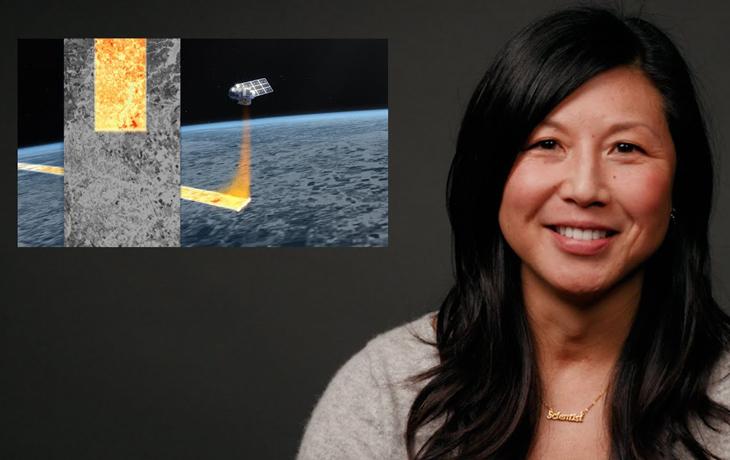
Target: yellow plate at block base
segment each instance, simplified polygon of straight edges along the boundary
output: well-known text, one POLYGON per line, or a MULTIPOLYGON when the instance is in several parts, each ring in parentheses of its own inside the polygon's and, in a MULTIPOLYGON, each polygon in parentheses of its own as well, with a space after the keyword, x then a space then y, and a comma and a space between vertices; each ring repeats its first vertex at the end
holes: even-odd
MULTIPOLYGON (((242 211, 250 202, 251 198, 243 198, 228 194, 189 187, 181 186, 180 198, 190 201, 194 201, 231 210, 238 212, 242 211)), ((62 167, 23 163, 18 161, 18 170, 30 171, 57 175, 64 176, 64 168, 62 167)))
POLYGON ((223 208, 232 210, 239 212, 245 208, 250 203, 251 199, 249 198, 244 198, 218 192, 205 190, 182 186, 181 189, 181 198, 223 208))

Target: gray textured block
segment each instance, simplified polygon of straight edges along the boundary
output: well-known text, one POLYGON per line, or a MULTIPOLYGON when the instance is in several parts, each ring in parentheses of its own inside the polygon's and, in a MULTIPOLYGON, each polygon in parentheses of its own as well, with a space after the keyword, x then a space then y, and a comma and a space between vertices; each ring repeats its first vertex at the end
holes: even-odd
POLYGON ((65 75, 64 84, 64 237, 66 246, 180 246, 180 39, 147 39, 147 132, 94 132, 94 39, 65 39, 64 44, 65 75))

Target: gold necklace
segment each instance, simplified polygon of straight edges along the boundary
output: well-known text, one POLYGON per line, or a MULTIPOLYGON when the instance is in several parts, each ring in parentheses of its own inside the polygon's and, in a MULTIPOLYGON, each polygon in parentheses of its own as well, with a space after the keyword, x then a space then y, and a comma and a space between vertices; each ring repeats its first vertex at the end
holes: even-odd
POLYGON ((548 410, 547 419, 553 421, 560 421, 582 423, 584 417, 589 411, 596 403, 606 392, 607 388, 596 397, 591 404, 584 409, 578 413, 573 413, 565 414, 560 411, 555 411, 548 405, 544 402, 542 403, 544 407, 548 410))

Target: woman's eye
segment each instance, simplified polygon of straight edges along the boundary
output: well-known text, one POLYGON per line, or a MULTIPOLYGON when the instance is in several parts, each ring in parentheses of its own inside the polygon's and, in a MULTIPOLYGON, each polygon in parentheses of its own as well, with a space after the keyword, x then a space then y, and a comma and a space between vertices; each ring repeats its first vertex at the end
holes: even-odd
POLYGON ((641 150, 640 149, 639 147, 633 144, 629 143, 619 143, 617 144, 616 145, 616 149, 621 153, 631 153, 637 151, 641 150))
POLYGON ((538 142, 533 145, 533 148, 539 148, 543 149, 550 150, 554 149, 557 145, 556 141, 552 139, 546 139, 548 140, 543 140, 538 142))

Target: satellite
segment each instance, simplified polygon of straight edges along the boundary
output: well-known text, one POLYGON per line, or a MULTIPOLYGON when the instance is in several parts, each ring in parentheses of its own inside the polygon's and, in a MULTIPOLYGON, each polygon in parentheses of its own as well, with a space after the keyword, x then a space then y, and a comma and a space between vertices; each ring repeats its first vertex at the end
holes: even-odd
POLYGON ((251 105, 252 100, 256 97, 273 92, 273 89, 265 78, 261 78, 259 79, 253 80, 236 84, 230 88, 228 93, 229 97, 241 105, 251 105))

